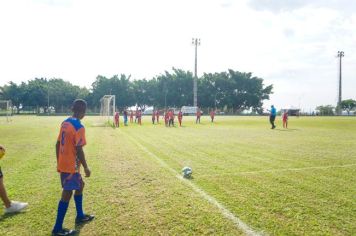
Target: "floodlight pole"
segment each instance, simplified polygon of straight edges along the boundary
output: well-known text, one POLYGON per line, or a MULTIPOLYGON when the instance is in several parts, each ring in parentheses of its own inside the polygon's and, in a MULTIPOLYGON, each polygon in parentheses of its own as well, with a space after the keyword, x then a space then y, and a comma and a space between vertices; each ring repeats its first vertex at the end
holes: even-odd
POLYGON ((337 57, 339 58, 339 81, 338 94, 338 98, 337 111, 338 115, 341 115, 341 109, 342 93, 342 57, 344 57, 344 52, 342 51, 338 51, 337 57))
POLYGON ((201 42, 199 38, 193 38, 192 41, 192 45, 195 46, 195 70, 193 86, 193 95, 194 93, 193 103, 196 108, 197 104, 197 48, 200 44, 200 42, 201 42))
POLYGON ((49 79, 47 82, 47 109, 48 117, 50 115, 49 106, 49 79))

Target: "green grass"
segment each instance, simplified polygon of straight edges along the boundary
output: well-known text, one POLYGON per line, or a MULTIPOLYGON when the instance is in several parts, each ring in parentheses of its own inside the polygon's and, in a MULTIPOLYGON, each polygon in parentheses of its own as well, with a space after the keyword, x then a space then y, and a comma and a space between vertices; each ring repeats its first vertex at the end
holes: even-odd
MULTIPOLYGON (((79 229, 81 235, 199 235, 203 234, 218 235, 238 235, 243 233, 212 204, 204 199, 186 184, 178 179, 170 169, 180 172, 183 166, 193 167, 193 177, 190 181, 221 203, 236 216, 255 230, 272 235, 356 235, 356 117, 336 117, 330 118, 312 117, 290 118, 288 130, 283 129, 278 119, 276 131, 269 129, 268 117, 216 117, 216 123, 212 124, 204 116, 200 125, 195 124, 192 117, 184 117, 184 127, 167 128, 162 125, 149 124, 150 117, 145 117, 142 127, 135 124, 117 129, 106 127, 94 127, 97 117, 86 117, 83 121, 86 127, 88 145, 84 148, 93 176, 86 180, 84 203, 85 210, 96 215, 96 220, 79 229), (170 168, 165 168, 153 155, 163 161, 170 168)), ((5 176, 5 184, 11 199, 30 202, 29 209, 24 213, 10 216, 0 215, 0 235, 48 235, 54 223, 57 205, 61 191, 60 184, 55 162, 54 147, 60 123, 66 117, 45 117, 23 116, 14 118, 11 123, 0 122, 0 141, 7 149, 6 157, 0 162, 5 176)), ((65 222, 65 227, 74 228, 75 208, 72 200, 65 222)))

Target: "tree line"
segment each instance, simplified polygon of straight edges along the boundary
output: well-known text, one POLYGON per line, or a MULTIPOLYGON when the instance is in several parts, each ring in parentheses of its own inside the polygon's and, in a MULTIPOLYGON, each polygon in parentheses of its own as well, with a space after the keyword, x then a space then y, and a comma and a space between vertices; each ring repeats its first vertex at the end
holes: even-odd
POLYGON ((317 107, 316 110, 317 111, 319 115, 332 116, 337 114, 339 109, 340 110, 347 112, 347 116, 348 115, 352 114, 352 112, 356 112, 356 100, 350 99, 345 99, 347 100, 342 100, 340 104, 337 106, 336 107, 331 105, 322 105, 317 107))
MULTIPOLYGON (((173 68, 171 73, 167 71, 148 80, 147 79, 135 80, 129 75, 122 74, 113 76, 109 78, 101 75, 98 75, 90 88, 80 87, 58 78, 46 79, 48 78, 37 78, 18 84, 10 82, 0 87, 0 99, 5 100, 11 100, 18 112, 29 107, 46 110, 53 107, 55 111, 60 113, 68 111, 73 100, 77 98, 85 99, 88 103, 88 108, 92 110, 97 110, 100 105, 100 98, 106 95, 116 95, 116 106, 121 110, 127 107, 137 106, 143 109, 147 106, 152 106, 160 108, 170 107, 193 106, 193 75, 191 72, 173 68)), ((264 100, 268 100, 273 88, 272 84, 265 86, 262 79, 254 76, 250 73, 245 73, 232 70, 226 72, 212 73, 204 73, 198 80, 198 106, 202 108, 207 108, 228 109, 234 112, 239 112, 247 109, 251 109, 257 113, 262 113, 263 109, 262 106, 264 100)))

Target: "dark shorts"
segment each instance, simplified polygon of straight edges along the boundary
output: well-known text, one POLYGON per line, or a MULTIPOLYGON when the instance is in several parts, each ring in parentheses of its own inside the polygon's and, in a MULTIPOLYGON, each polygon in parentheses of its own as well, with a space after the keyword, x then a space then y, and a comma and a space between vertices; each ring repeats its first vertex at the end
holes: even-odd
POLYGON ((1 166, 0 168, 0 178, 3 178, 3 174, 1 170, 1 166))
POLYGON ((83 185, 83 181, 80 173, 76 173, 72 174, 70 173, 60 173, 61 181, 62 186, 63 190, 79 190, 81 189, 83 185))

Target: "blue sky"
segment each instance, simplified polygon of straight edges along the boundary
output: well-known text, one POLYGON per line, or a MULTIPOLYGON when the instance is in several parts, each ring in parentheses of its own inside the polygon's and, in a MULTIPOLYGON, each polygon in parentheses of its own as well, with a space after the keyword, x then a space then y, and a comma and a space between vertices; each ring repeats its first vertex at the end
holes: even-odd
POLYGON ((356 98, 356 43, 356 1, 337 0, 297 0, 293 1, 273 0, 132 0, 128 1, 114 0, 1 0, 0 5, 0 25, 2 30, 0 40, 0 85, 10 81, 20 82, 38 77, 61 78, 75 84, 89 87, 97 75, 111 76, 119 73, 131 74, 134 79, 150 78, 174 67, 194 71, 194 49, 191 44, 191 37, 201 37, 201 45, 198 50, 198 75, 207 72, 218 72, 232 69, 253 74, 264 79, 266 85, 274 83, 274 93, 266 105, 275 104, 277 108, 294 106, 303 108, 307 111, 314 109, 317 105, 336 104, 337 98, 338 68, 337 51, 342 50, 346 52, 343 61, 343 99, 356 98))

